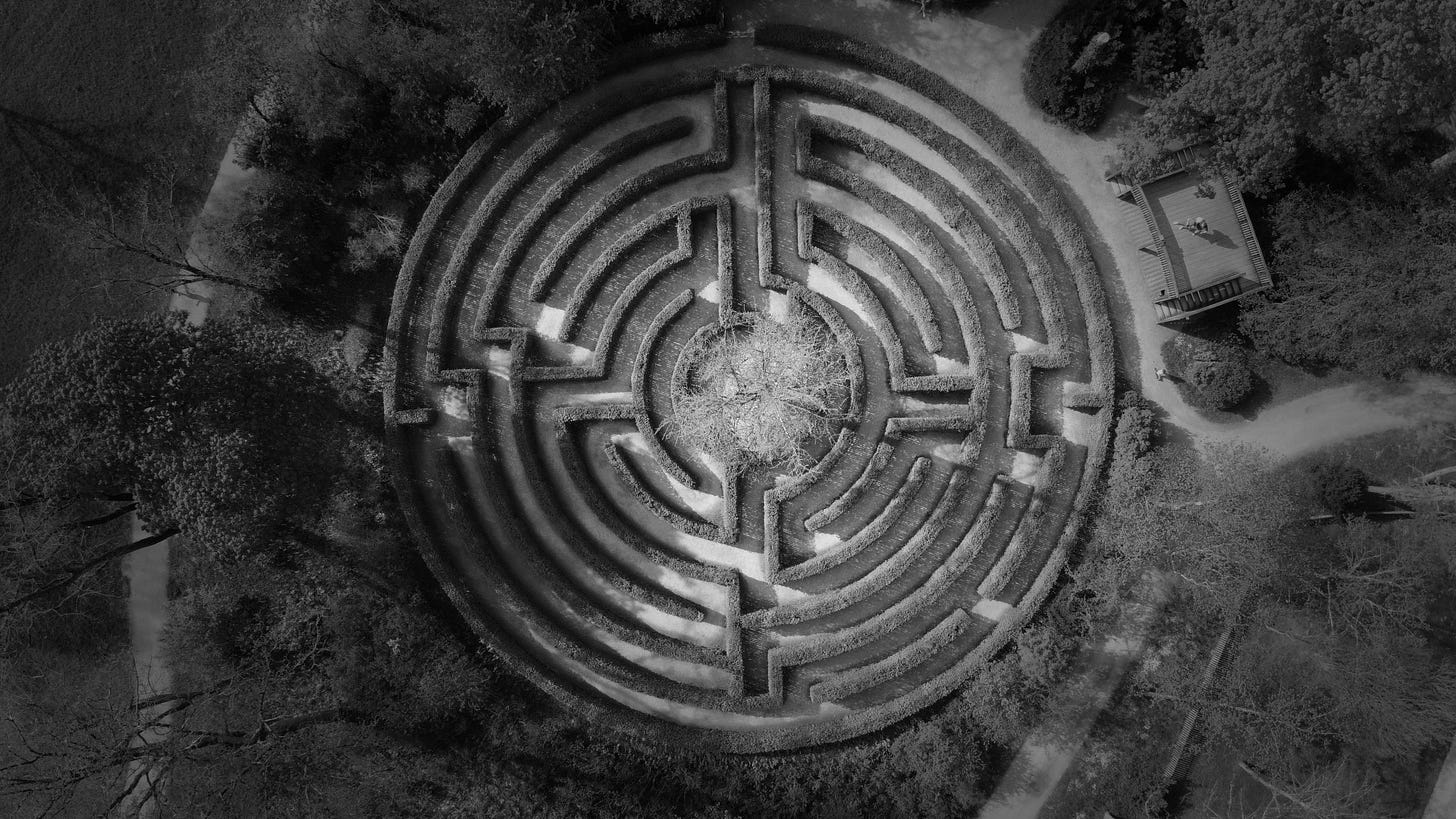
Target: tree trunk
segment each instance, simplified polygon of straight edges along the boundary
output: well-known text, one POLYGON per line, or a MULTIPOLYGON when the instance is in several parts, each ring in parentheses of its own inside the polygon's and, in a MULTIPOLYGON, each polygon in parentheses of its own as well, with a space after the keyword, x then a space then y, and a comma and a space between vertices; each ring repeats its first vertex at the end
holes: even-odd
MULTIPOLYGON (((0 119, 13 127, 18 126, 26 130, 37 143, 58 154, 65 150, 69 151, 74 155, 83 155, 131 170, 139 169, 142 165, 133 159, 129 159, 96 144, 75 131, 51 121, 30 115, 0 104, 0 119), (65 147, 60 149, 51 141, 38 136, 41 132, 65 147)), ((69 158, 62 157, 63 161, 77 169, 84 167, 69 158)))
POLYGON ((179 533, 178 529, 169 529, 113 548, 85 562, 62 569, 62 576, 29 593, 0 605, 0 615, 6 614, 28 603, 62 591, 83 577, 112 560, 159 543, 179 533))
POLYGON ((1447 475, 1456 474, 1456 466, 1449 466, 1428 473, 1416 479, 1415 483, 1419 483, 1423 484, 1435 482, 1447 475))
POLYGON ((1239 768, 1266 788, 1277 797, 1283 798, 1295 805, 1315 815, 1320 815, 1319 809, 1297 798, 1284 789, 1280 787, 1264 776, 1246 762, 1241 760, 1238 764, 1239 768))
POLYGON ((406 602, 408 598, 407 589, 371 568, 359 565, 340 553, 333 541, 309 530, 299 529, 290 533, 290 539, 299 546, 323 558, 356 576, 363 584, 383 596, 401 603, 406 602))
POLYGON ((72 524, 73 528, 81 529, 99 526, 119 518, 137 509, 137 503, 130 503, 98 517, 80 521, 72 524))
POLYGON ((257 729, 250 732, 199 732, 195 739, 185 744, 188 751, 218 745, 239 747, 256 744, 275 736, 291 733, 310 727, 335 722, 347 722, 358 718, 338 705, 302 714, 285 717, 274 717, 261 721, 257 729))

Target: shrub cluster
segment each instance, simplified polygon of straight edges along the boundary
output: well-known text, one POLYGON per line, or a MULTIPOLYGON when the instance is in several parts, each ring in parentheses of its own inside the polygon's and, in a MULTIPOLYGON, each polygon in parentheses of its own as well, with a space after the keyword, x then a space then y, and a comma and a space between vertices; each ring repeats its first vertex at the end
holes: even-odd
POLYGON ((1349 512, 1361 503, 1370 483, 1368 476, 1358 468, 1330 460, 1323 460, 1311 467, 1309 476, 1315 496, 1319 503, 1332 514, 1340 515, 1349 512))
POLYGON ((1099 128, 1112 95, 1128 85, 1154 92, 1165 90, 1179 72, 1196 64, 1198 37, 1183 23, 1186 12, 1182 0, 1089 0, 1067 4, 1032 43, 1024 70, 1024 83, 1027 96, 1039 109, 1062 124, 1082 132, 1099 128))
MULTIPOLYGON (((719 9, 711 0, 642 0, 524 4, 492 0, 473 0, 451 5, 371 3, 366 0, 344 0, 311 10, 305 19, 277 19, 245 7, 226 11, 210 48, 213 58, 194 84, 203 111, 232 127, 239 112, 247 112, 237 140, 239 162, 270 172, 304 191, 294 200, 321 203, 336 215, 330 219, 283 219, 284 246, 308 246, 334 257, 324 266, 279 265, 261 280, 269 305, 322 323, 338 323, 395 269, 409 222, 470 139, 504 114, 524 115, 622 63, 603 59, 613 47, 671 27, 716 21, 719 9)), ((658 40, 637 52, 692 50, 721 40, 721 33, 699 31, 658 40)))
POLYGON ((1165 344, 1163 350, 1164 360, 1185 399, 1196 408, 1212 410, 1228 410, 1238 406, 1251 395, 1256 386, 1255 375, 1249 360, 1249 354, 1236 337, 1225 335, 1203 338, 1187 334, 1177 334, 1165 344))

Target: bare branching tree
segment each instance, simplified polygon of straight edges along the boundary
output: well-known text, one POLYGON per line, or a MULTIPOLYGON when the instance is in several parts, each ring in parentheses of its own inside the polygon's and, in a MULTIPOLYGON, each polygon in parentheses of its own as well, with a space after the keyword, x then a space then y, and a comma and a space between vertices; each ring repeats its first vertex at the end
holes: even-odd
POLYGON ((50 231, 66 246, 81 255, 101 260, 119 257, 142 262, 143 273, 107 283, 136 284, 168 292, 187 284, 205 281, 255 291, 259 285, 235 266, 218 264, 209 254, 196 252, 194 235, 199 227, 213 232, 224 225, 199 224, 177 170, 169 165, 154 166, 121 186, 81 182, 75 184, 42 186, 36 221, 37 227, 50 231))
POLYGON ((849 380, 843 353, 823 327, 797 310, 780 322, 760 313, 742 313, 728 329, 691 354, 689 383, 683 393, 674 397, 674 415, 666 424, 669 435, 685 447, 700 450, 731 472, 740 472, 755 465, 773 465, 796 471, 808 468, 809 454, 806 445, 831 433, 835 424, 843 419, 849 380))
POLYGON ((12 698, 4 729, 11 751, 0 766, 0 799, 31 816, 102 815, 127 817, 148 815, 149 809, 169 802, 165 784, 172 773, 243 759, 254 765, 274 750, 273 743, 281 737, 326 724, 351 721, 352 715, 325 696, 302 710, 290 709, 299 704, 268 693, 265 675, 223 679, 193 689, 134 698, 99 676, 79 684, 63 701, 43 691, 27 692, 12 698))

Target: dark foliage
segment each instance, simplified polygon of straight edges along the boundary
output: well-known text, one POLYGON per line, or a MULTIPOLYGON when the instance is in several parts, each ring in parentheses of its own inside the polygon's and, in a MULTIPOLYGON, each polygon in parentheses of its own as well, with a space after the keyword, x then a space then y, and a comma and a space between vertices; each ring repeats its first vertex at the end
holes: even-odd
POLYGON ((1248 353, 1237 338, 1229 333, 1205 338, 1180 333, 1163 346, 1164 359, 1185 399, 1196 408, 1212 410, 1228 410, 1237 407, 1253 393, 1256 384, 1248 353))
POLYGON ((174 316, 165 319, 105 322, 73 338, 44 347, 33 356, 26 371, 0 395, 0 409, 12 434, 0 441, 9 451, 23 489, 44 497, 62 499, 120 493, 136 499, 139 515, 156 530, 178 527, 208 548, 243 548, 268 543, 280 531, 315 515, 337 475, 340 410, 324 377, 304 358, 296 338, 284 332, 217 322, 202 330, 174 316))
POLYGON ((1321 188, 1301 188, 1283 199, 1274 210, 1274 289, 1243 303, 1239 327, 1263 353, 1308 368, 1335 366, 1370 375, 1394 377, 1411 368, 1456 374, 1456 300, 1450 264, 1456 245, 1456 206, 1449 192, 1410 183, 1389 192, 1339 192, 1321 188))
POLYGON ((237 143, 240 163, 268 171, 273 178, 244 214, 246 239, 261 256, 266 304, 319 325, 338 324, 353 314, 355 304, 384 286, 406 240, 405 227, 471 140, 503 113, 526 114, 596 78, 608 53, 624 42, 675 26, 718 22, 718 5, 710 0, 607 0, 531 3, 497 0, 442 3, 435 0, 352 0, 323 4, 280 0, 256 6, 219 5, 209 64, 193 81, 202 115, 233 126, 239 111, 246 112, 237 143))
POLYGON ((1163 92, 1180 72, 1197 64, 1197 36, 1185 23, 1186 11, 1183 3, 1158 0, 1088 0, 1067 4, 1032 43, 1025 69, 1024 82, 1027 95, 1038 108, 1060 123, 1080 131, 1093 131, 1100 125, 1113 94, 1128 87, 1155 92, 1163 92))
POLYGON ((1305 155, 1317 153, 1378 177, 1403 166, 1424 167, 1453 147, 1440 133, 1456 102, 1456 18, 1449 0, 1374 0, 1354 5, 1278 0, 1201 0, 1188 3, 1187 24, 1200 59, 1139 122, 1136 130, 1153 145, 1209 144, 1211 164, 1233 176, 1243 189, 1262 195, 1280 189, 1305 155))
POLYGON ((343 263, 349 225, 337 206, 323 198, 320 190, 279 174, 269 174, 248 188, 244 203, 225 231, 225 249, 235 270, 248 271, 248 278, 256 283, 266 305, 285 314, 326 326, 348 320, 356 296, 367 289, 362 277, 343 263))
POLYGON ((1333 514, 1343 514, 1350 511, 1359 505, 1369 485, 1369 478, 1358 468, 1333 461, 1321 461, 1310 468, 1310 477, 1315 495, 1322 506, 1333 514))

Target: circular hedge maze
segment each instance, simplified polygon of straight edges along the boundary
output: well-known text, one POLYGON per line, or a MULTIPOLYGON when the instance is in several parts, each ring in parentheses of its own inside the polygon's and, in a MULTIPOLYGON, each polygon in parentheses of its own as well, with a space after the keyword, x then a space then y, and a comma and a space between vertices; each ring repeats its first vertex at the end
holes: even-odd
POLYGON ((1000 120, 938 76, 881 48, 798 26, 764 26, 744 37, 699 32, 632 51, 587 93, 497 127, 474 146, 431 203, 409 251, 392 308, 386 412, 396 485, 427 560, 454 602, 497 654, 578 712, 640 734, 740 753, 790 748, 861 735, 909 715, 960 687, 1035 611, 1059 573, 1106 448, 1113 374, 1111 333, 1096 269, 1076 217, 1041 158, 1000 120), (673 416, 715 340, 770 321, 818 327, 843 396, 791 463, 756 460, 734 466, 710 455, 673 416))

